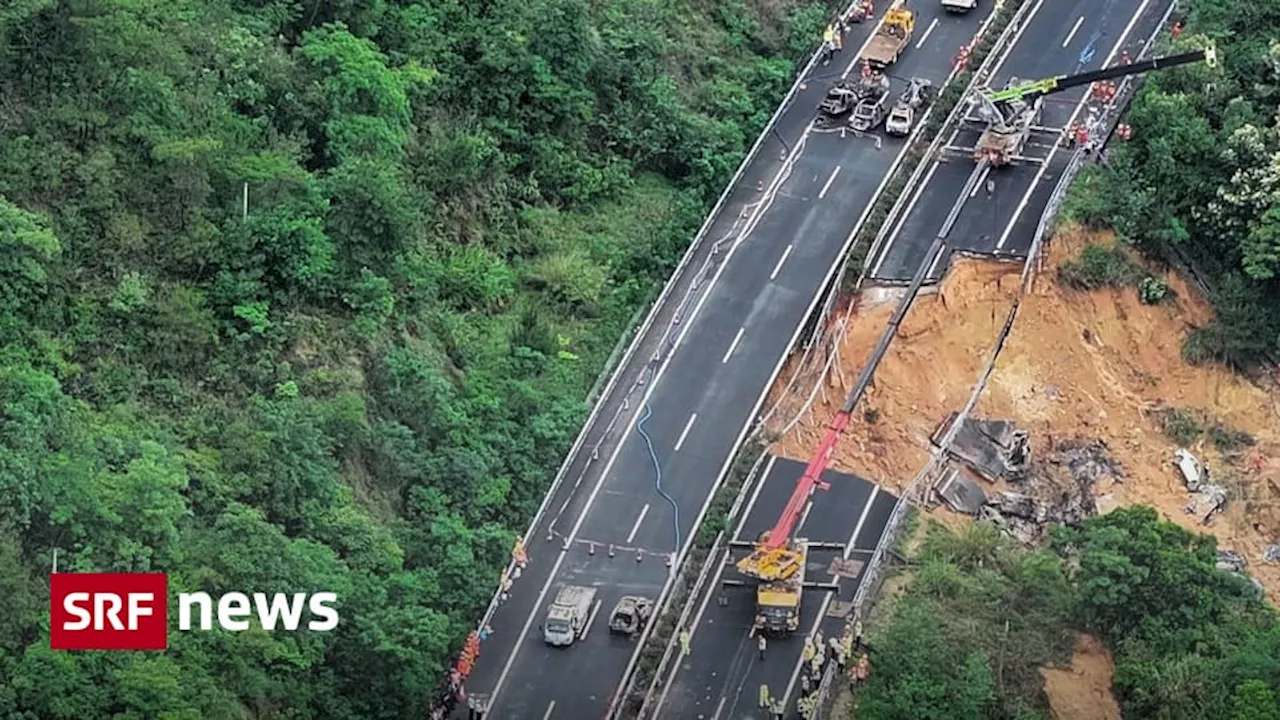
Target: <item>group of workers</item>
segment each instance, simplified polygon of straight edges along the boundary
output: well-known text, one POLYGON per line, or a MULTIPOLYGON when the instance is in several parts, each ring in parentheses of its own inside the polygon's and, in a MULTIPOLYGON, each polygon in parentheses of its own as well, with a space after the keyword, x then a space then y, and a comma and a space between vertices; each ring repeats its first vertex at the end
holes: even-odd
MULTIPOLYGON (((811 718, 818 703, 818 692, 824 672, 833 661, 841 674, 848 672, 848 676, 856 685, 866 680, 870 672, 869 649, 862 641, 862 624, 859 619, 853 626, 847 627, 841 636, 826 639, 820 630, 810 637, 805 638, 801 659, 799 712, 802 718, 811 718), (856 662, 850 667, 849 659, 858 654, 856 662)), ((771 696, 768 685, 760 685, 759 707, 779 720, 785 715, 785 699, 771 696)), ((767 642, 762 633, 757 641, 761 659, 765 656, 767 642)))
POLYGON ((843 48, 843 37, 849 30, 850 23, 861 22, 873 16, 874 12, 874 6, 872 0, 862 0, 851 5, 848 11, 827 25, 823 33, 822 54, 822 60, 824 65, 828 64, 835 53, 840 52, 843 48))

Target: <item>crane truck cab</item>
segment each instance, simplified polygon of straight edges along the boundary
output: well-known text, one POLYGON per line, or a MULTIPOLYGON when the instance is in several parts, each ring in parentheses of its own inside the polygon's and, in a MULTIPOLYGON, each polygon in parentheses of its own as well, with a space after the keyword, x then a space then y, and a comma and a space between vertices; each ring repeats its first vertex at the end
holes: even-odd
POLYGON ((597 592, 595 588, 579 586, 566 586, 561 588, 552 604, 549 608, 543 626, 544 641, 551 646, 570 646, 586 628, 593 603, 597 592))
POLYGON ((775 635, 786 635, 799 629, 808 549, 808 542, 804 539, 794 539, 772 557, 779 561, 771 567, 763 566, 755 568, 764 572, 750 573, 761 580, 756 589, 756 613, 754 625, 757 631, 775 635))

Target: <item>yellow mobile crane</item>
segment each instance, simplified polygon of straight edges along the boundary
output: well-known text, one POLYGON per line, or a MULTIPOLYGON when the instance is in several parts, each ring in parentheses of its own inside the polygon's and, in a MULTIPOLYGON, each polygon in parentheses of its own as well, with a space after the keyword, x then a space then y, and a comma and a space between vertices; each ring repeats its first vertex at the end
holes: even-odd
MULTIPOLYGON (((779 634, 792 632, 799 628, 802 595, 805 588, 838 589, 833 583, 805 583, 805 571, 809 549, 814 548, 842 549, 844 545, 828 543, 811 543, 805 539, 792 537, 807 501, 815 490, 829 487, 819 477, 825 470, 836 445, 850 421, 852 395, 832 422, 815 456, 807 466, 775 526, 761 535, 750 554, 738 561, 736 567, 741 574, 757 581, 755 626, 758 631, 779 634)), ((740 584, 729 580, 728 584, 740 584)))

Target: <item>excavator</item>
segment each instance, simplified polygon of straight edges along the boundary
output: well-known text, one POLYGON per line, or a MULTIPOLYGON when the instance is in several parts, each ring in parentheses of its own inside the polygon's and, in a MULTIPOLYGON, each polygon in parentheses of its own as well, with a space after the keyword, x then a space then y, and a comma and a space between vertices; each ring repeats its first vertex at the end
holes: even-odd
POLYGON ((1060 133, 1059 129, 1039 126, 1044 96, 1078 87, 1131 75, 1203 61, 1211 68, 1217 65, 1217 56, 1213 46, 1204 49, 1129 63, 1073 75, 1059 76, 1026 82, 1011 78, 1003 89, 976 93, 962 122, 983 128, 980 138, 973 148, 946 146, 945 151, 971 155, 975 161, 985 160, 996 166, 1043 161, 1021 154, 1032 132, 1060 133))

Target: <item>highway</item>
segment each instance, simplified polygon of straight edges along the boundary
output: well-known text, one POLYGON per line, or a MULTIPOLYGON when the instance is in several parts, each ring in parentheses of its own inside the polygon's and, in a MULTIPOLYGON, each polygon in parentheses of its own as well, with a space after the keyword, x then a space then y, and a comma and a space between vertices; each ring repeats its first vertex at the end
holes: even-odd
MULTIPOLYGON (((776 128, 708 228, 706 237, 721 240, 711 276, 699 277, 693 303, 676 305, 639 340, 634 358, 623 366, 618 390, 606 392, 603 402, 623 411, 615 423, 605 411, 584 432, 586 451, 571 456, 566 465, 567 481, 555 489, 543 517, 528 538, 529 564, 494 615, 466 690, 488 696, 491 718, 598 718, 606 712, 637 649, 634 642, 611 636, 603 629, 610 608, 624 594, 659 597, 672 571, 665 561, 685 546, 790 348, 904 147, 904 142, 835 132, 811 132, 810 123, 829 83, 856 70, 855 56, 874 24, 856 25, 829 66, 818 66, 780 118, 776 128), (600 604, 581 640, 566 649, 544 645, 538 625, 556 591, 567 583, 599 587, 600 604)), ((959 45, 970 40, 981 19, 979 12, 957 18, 931 5, 919 10, 915 39, 892 70, 895 96, 907 75, 921 75, 941 84, 959 45)))
MULTIPOLYGON (((747 596, 725 608, 707 601, 719 589, 710 586, 694 622, 692 649, 670 682, 661 684, 660 709, 649 717, 700 717, 712 720, 768 717, 757 705, 760 684, 786 699, 788 718, 798 717, 795 703, 800 693, 800 636, 772 644, 763 662, 756 657, 754 640, 749 637, 753 605, 747 596)), ((1107 64, 1126 48, 1136 57, 1168 5, 1160 0, 1127 0, 1064 2, 1039 0, 997 63, 994 86, 1002 86, 1011 74, 1028 79, 1088 70, 1107 64)), ((1049 142, 1027 153, 1045 159, 1045 164, 993 170, 967 199, 948 238, 950 248, 933 263, 929 276, 935 280, 942 276, 952 249, 1024 257, 1053 184, 1069 155, 1049 142), (994 191, 987 196, 988 178, 994 191)), ((958 157, 946 163, 934 163, 924 175, 874 264, 873 280, 907 281, 915 272, 973 170, 973 161, 958 157)), ((889 495, 882 515, 873 500, 869 522, 845 508, 860 501, 855 492, 833 479, 830 492, 816 494, 805 534, 810 540, 850 542, 839 534, 853 530, 854 559, 873 547, 880 534, 868 535, 870 528, 882 528, 893 505, 889 495), (834 508, 835 526, 828 526, 826 507, 834 508)), ((1045 102, 1042 124, 1055 127, 1071 123, 1085 89, 1053 96, 1058 102, 1045 102)), ((803 627, 810 636, 819 627, 826 638, 838 636, 845 622, 839 618, 821 617, 810 596, 823 596, 823 591, 808 592, 803 627)), ((766 489, 762 495, 771 499, 753 506, 741 534, 749 540, 763 503, 780 509, 786 492, 766 489)), ((959 131, 946 144, 973 145, 977 132, 959 131)), ((850 596, 861 576, 853 584, 841 583, 842 594, 850 596)), ((773 520, 766 512, 765 527, 773 520)))
MULTIPOLYGON (((768 716, 758 708, 759 685, 768 684, 771 693, 782 694, 801 651, 803 633, 770 641, 763 659, 758 654, 757 642, 751 632, 755 614, 754 589, 747 587, 723 587, 721 580, 741 577, 731 563, 747 553, 740 549, 717 572, 696 602, 698 608, 691 623, 690 654, 682 659, 673 681, 660 686, 659 702, 645 716, 651 717, 705 718, 709 720, 763 720, 768 716)), ((795 534, 812 542, 844 544, 850 559, 865 561, 874 549, 894 507, 896 497, 864 479, 830 471, 822 476, 831 488, 813 494, 795 534)), ((771 457, 762 478, 756 485, 733 537, 736 542, 751 542, 772 526, 803 471, 804 463, 771 457)), ((839 552, 812 550, 807 564, 806 575, 808 582, 832 582, 827 572, 833 558, 841 557, 839 552)), ((800 625, 808 632, 819 618, 827 591, 813 588, 804 592, 800 625)), ((851 600, 861 574, 852 583, 841 582, 840 599, 851 600)))
MULTIPOLYGON (((1087 71, 1118 62, 1123 49, 1135 57, 1167 8, 1169 0, 1038 0, 1024 29, 997 66, 990 87, 1002 87, 1011 76, 1027 80, 1087 71)), ((1026 154, 1046 162, 993 169, 965 204, 947 239, 947 248, 931 266, 928 281, 938 281, 945 272, 952 252, 960 251, 1017 258, 1026 255, 1040 213, 1069 154, 1066 148, 1055 145, 1053 136, 1041 133, 1028 143, 1026 154)), ((947 213, 973 167, 972 160, 955 156, 933 162, 899 219, 896 227, 872 261, 869 278, 882 282, 907 282, 919 266, 920 259, 938 232, 939 218, 947 213)), ((1041 126, 1064 127, 1087 116, 1087 109, 1081 110, 1087 86, 1045 97, 1041 126)), ((972 129, 953 131, 949 145, 972 147, 980 134, 972 129)))

